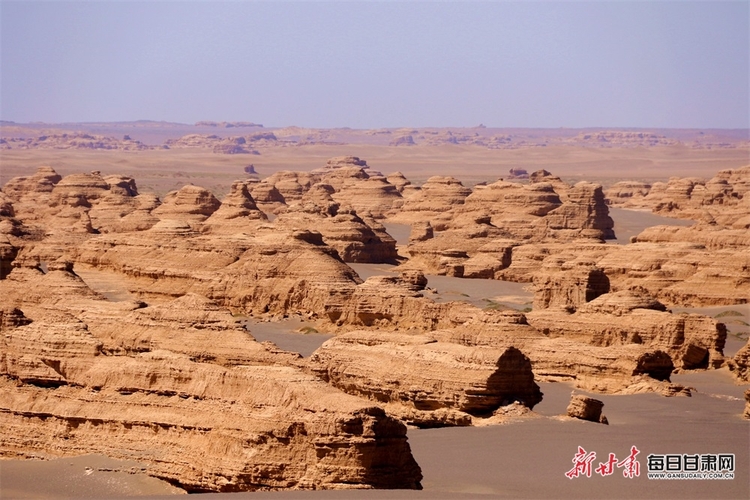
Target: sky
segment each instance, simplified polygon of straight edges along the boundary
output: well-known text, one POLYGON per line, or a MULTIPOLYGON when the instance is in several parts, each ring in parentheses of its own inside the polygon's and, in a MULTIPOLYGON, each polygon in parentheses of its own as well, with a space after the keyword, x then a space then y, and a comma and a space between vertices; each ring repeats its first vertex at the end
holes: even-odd
POLYGON ((54 2, 1 0, 0 5, 0 119, 19 122, 42 121, 50 123, 97 121, 159 120, 186 123, 202 120, 255 122, 269 126, 348 127, 356 128, 449 126, 542 127, 750 128, 750 1, 573 1, 397 2, 126 1, 54 2))

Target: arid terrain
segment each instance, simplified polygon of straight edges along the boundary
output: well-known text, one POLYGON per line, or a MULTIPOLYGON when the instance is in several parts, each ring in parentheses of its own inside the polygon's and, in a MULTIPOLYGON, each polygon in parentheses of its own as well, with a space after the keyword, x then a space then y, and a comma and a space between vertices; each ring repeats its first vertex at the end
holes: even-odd
POLYGON ((750 494, 750 149, 747 130, 526 129, 337 129, 267 128, 250 122, 47 124, 2 123, 0 133, 0 498, 107 497, 242 492, 242 498, 747 498, 750 494), (731 480, 649 480, 648 455, 734 455, 731 480), (589 462, 594 469, 611 453, 622 461, 637 446, 639 474, 626 478, 624 461, 607 475, 574 467, 578 447, 597 454, 589 462))

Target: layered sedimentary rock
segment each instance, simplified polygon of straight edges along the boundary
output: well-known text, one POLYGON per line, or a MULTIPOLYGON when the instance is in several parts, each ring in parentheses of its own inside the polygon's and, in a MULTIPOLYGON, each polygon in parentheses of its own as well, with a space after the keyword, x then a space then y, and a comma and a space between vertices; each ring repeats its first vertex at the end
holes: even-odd
MULTIPOLYGON (((562 241, 599 243, 606 239, 614 238, 613 225, 600 186, 583 182, 571 187, 544 170, 531 174, 531 185, 500 181, 484 186, 478 185, 462 204, 454 203, 452 209, 446 208, 429 221, 435 231, 432 238, 416 238, 406 247, 412 261, 406 265, 437 274, 446 274, 459 277, 486 278, 508 278, 518 281, 530 281, 531 275, 520 276, 515 272, 502 272, 512 265, 514 248, 523 245, 562 241)), ((416 198, 411 198, 396 219, 403 218, 409 206, 416 198)), ((543 259, 536 247, 529 247, 535 260, 543 259)))
POLYGON ((221 204, 214 196, 211 192, 198 186, 191 185, 187 185, 177 190, 169 193, 165 196, 161 205, 152 211, 152 214, 158 217, 162 220, 173 220, 196 223, 203 222, 219 208, 221 204))
POLYGON ((679 243, 688 242, 702 245, 709 250, 728 249, 740 249, 744 250, 750 247, 750 231, 746 228, 731 228, 721 227, 714 224, 698 224, 691 227, 667 226, 656 226, 648 228, 632 238, 632 242, 665 243, 679 243))
POLYGON ((165 142, 165 146, 170 149, 177 148, 195 148, 208 149, 215 153, 234 154, 260 154, 252 146, 258 145, 247 140, 250 138, 240 136, 224 138, 213 134, 189 134, 177 139, 169 139, 165 142))
POLYGON ((750 255, 743 250, 730 249, 710 250, 701 244, 684 242, 669 243, 638 243, 613 247, 596 259, 596 265, 604 270, 610 280, 613 289, 618 290, 641 286, 654 296, 667 304, 691 306, 695 307, 725 304, 746 303, 750 292, 750 255))
POLYGON ((0 284, 2 295, 32 312, 29 318, 19 309, 3 309, 0 319, 0 387, 0 420, 5 431, 0 438, 0 454, 7 457, 65 456, 94 453, 145 463, 148 473, 191 491, 234 491, 263 489, 420 488, 421 473, 410 452, 403 425, 372 404, 344 394, 296 368, 298 357, 255 342, 227 312, 200 295, 187 295, 162 305, 107 302, 92 292, 69 270, 42 271, 19 268, 0 284))
POLYGON ((641 287, 609 293, 609 281, 605 273, 596 268, 579 267, 557 272, 553 280, 548 273, 540 273, 534 283, 535 291, 534 311, 527 315, 529 322, 550 337, 562 337, 600 346, 632 344, 641 344, 654 348, 658 348, 670 354, 678 368, 690 369, 711 366, 717 367, 723 363, 723 350, 727 331, 725 325, 709 317, 695 314, 684 314, 674 315, 666 311, 666 307, 641 287))
POLYGON ((398 214, 390 218, 397 222, 410 223, 420 221, 435 221, 439 219, 443 220, 449 217, 448 212, 458 205, 463 204, 465 200, 471 193, 471 189, 466 187, 458 180, 452 177, 442 176, 433 176, 421 187, 420 191, 415 193, 405 201, 398 214))
POLYGON ((229 194, 221 201, 220 207, 206 219, 203 227, 205 231, 209 231, 213 233, 232 233, 252 230, 255 225, 268 220, 266 214, 260 211, 250 193, 251 182, 245 181, 237 181, 231 186, 229 194))
POLYGON ((750 165, 740 168, 723 170, 711 179, 672 177, 667 183, 657 182, 650 186, 646 185, 617 183, 605 193, 611 204, 631 208, 649 209, 656 213, 675 217, 699 220, 707 217, 722 225, 730 226, 738 220, 747 218, 747 195, 750 190, 750 165))
POLYGON ((729 361, 728 365, 734 376, 741 382, 750 382, 750 343, 746 343, 736 354, 734 358, 729 361))
POLYGON ((500 313, 480 321, 472 320, 459 327, 438 330, 430 333, 431 337, 444 342, 451 342, 469 346, 482 346, 500 348, 515 346, 529 357, 536 381, 569 382, 582 389, 595 392, 628 394, 644 392, 657 392, 667 395, 674 395, 682 392, 682 388, 669 383, 674 364, 669 354, 657 348, 632 343, 620 345, 596 346, 561 337, 552 338, 528 323, 524 314, 516 313, 511 315, 500 313))
POLYGON ((582 181, 576 184, 567 191, 565 203, 548 214, 545 219, 550 230, 559 232, 568 236, 582 236, 605 239, 614 239, 614 222, 608 214, 608 209, 605 203, 603 191, 600 185, 582 181))
MULTIPOLYGON (((531 408, 541 400, 541 392, 535 383, 529 359, 515 348, 496 349, 483 347, 470 347, 436 341, 425 335, 382 334, 363 331, 344 334, 328 341, 315 352, 309 362, 310 369, 324 380, 348 393, 362 396, 384 403, 398 403, 420 411, 455 410, 477 416, 488 416, 499 407, 517 401, 531 408)), ((427 416, 422 425, 435 425, 427 416)))
POLYGON ((115 458, 137 460, 148 465, 147 472, 191 491, 234 491, 263 489, 396 488, 417 488, 422 475, 408 448, 405 425, 388 417, 382 409, 364 403, 292 368, 251 366, 228 369, 214 365, 194 363, 179 355, 157 351, 126 359, 102 356, 71 385, 52 390, 1 377, 0 414, 5 432, 0 446, 4 455, 21 457, 43 453, 54 456, 99 453, 115 458))
POLYGON ((79 132, 70 132, 72 133, 49 134, 26 138, 2 138, 3 149, 32 149, 55 150, 59 149, 90 150, 107 150, 136 151, 156 149, 156 146, 150 146, 126 136, 122 139, 79 132))
POLYGON ((535 295, 534 293, 533 309, 561 308, 572 312, 580 306, 610 291, 610 283, 605 273, 599 268, 588 266, 578 266, 574 268, 550 273, 540 273, 535 277, 534 284, 535 295))
POLYGON ((300 203, 292 206, 277 217, 274 222, 275 227, 290 230, 300 230, 306 228, 316 228, 321 234, 325 244, 335 249, 344 262, 375 263, 395 263, 398 257, 395 240, 384 231, 376 231, 352 210, 339 210, 338 204, 328 203, 324 205, 312 202, 310 203, 300 203))
POLYGON ((599 400, 581 395, 574 395, 571 396, 571 400, 566 410, 567 415, 571 417, 594 422, 604 423, 608 423, 606 418, 602 413, 604 403, 599 400))

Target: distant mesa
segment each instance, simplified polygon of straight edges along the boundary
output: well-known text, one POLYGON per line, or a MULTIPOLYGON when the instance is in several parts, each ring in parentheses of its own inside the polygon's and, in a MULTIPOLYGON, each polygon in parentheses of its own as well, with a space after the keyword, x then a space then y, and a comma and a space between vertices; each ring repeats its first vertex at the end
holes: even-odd
POLYGON ((410 135, 404 135, 395 138, 389 142, 389 146, 412 146, 416 144, 412 136, 410 135))
POLYGON ((509 178, 512 179, 526 179, 530 178, 528 173, 525 169, 515 168, 511 168, 509 171, 509 178))
POLYGON ((246 174, 251 175, 257 175, 257 172, 253 164, 250 164, 246 166, 243 169, 246 174))
POLYGON ((234 122, 228 122, 224 121, 220 122, 210 121, 200 121, 195 123, 196 127, 204 126, 213 127, 223 128, 258 127, 263 127, 263 124, 258 124, 251 122, 238 121, 234 122))

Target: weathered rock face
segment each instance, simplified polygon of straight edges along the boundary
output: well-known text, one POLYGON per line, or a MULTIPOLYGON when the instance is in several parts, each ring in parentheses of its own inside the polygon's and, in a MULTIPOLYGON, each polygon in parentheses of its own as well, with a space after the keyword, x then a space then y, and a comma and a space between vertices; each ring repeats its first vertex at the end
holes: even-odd
MULTIPOLYGON (((432 239, 421 236, 410 241, 407 251, 412 261, 406 265, 436 274, 479 278, 510 279, 516 281, 530 281, 532 273, 502 272, 513 264, 512 248, 537 243, 558 241, 600 243, 605 239, 614 238, 613 225, 600 186, 583 182, 571 187, 547 172, 543 176, 537 172, 533 178, 534 183, 526 185, 502 181, 483 186, 477 185, 462 205, 448 207, 428 218, 435 232, 432 239)), ((527 247, 536 262, 526 264, 522 255, 518 267, 529 265, 530 270, 536 270, 539 262, 545 257, 537 247, 527 247)), ((409 205, 405 204, 401 213, 394 220, 404 218, 409 205)), ((412 196, 407 203, 418 199, 412 196)))
POLYGON ((294 367, 300 357, 256 343, 225 311, 203 297, 189 294, 164 305, 107 302, 96 296, 69 270, 40 271, 18 268, 0 286, 0 294, 32 312, 33 322, 17 309, 4 309, 0 319, 0 422, 5 431, 0 438, 0 455, 7 457, 66 456, 94 453, 146 463, 147 473, 192 491, 233 491, 267 489, 420 488, 421 473, 410 452, 404 425, 373 405, 339 391, 294 367))
POLYGON ((280 315, 295 313, 324 318, 330 309, 339 309, 353 292, 359 280, 354 271, 343 263, 334 251, 323 243, 321 234, 302 230, 291 233, 268 226, 259 226, 253 235, 200 235, 187 227, 163 226, 159 223, 148 231, 123 235, 102 235, 88 241, 76 249, 75 261, 120 273, 130 292, 147 300, 162 300, 192 292, 208 297, 222 306, 253 315, 280 315))
POLYGON ((745 391, 745 407, 743 415, 744 418, 749 419, 750 419, 750 389, 749 389, 745 391))
POLYGON ((723 170, 710 180, 695 178, 670 178, 669 183, 655 183, 651 186, 634 183, 617 183, 606 192, 611 204, 631 208, 649 209, 656 213, 675 217, 699 220, 707 218, 721 225, 730 226, 737 221, 747 217, 747 194, 750 189, 750 165, 742 168, 723 170))
POLYGON ((385 411, 365 404, 289 367, 239 367, 231 369, 196 363, 164 351, 123 359, 103 357, 77 381, 82 387, 67 386, 52 390, 0 377, 0 416, 7 431, 0 443, 3 455, 20 457, 41 452, 61 456, 95 452, 122 459, 136 459, 149 465, 147 473, 173 482, 190 491, 234 491, 263 489, 398 488, 419 488, 421 473, 410 452, 404 425, 385 415, 385 411))
MULTIPOLYGON (((364 181, 348 183, 344 183, 339 190, 332 195, 333 199, 342 205, 350 207, 360 214, 378 219, 382 219, 393 210, 399 207, 403 201, 401 195, 396 187, 382 178, 369 178, 364 181)), ((323 182, 330 183, 332 179, 330 174, 323 177, 323 182)))
POLYGON ((16 257, 18 252, 17 248, 11 244, 6 235, 0 233, 0 280, 5 278, 12 271, 12 264, 16 257))
POLYGON ((396 187, 399 192, 403 195, 407 194, 411 194, 415 189, 411 182, 400 172, 394 172, 386 176, 386 180, 392 185, 396 187))
POLYGON ((207 218, 204 224, 204 229, 212 233, 233 233, 252 230, 260 222, 268 221, 266 214, 260 211, 250 193, 250 182, 244 181, 238 181, 232 184, 229 194, 223 199, 218 209, 207 218))
POLYGON ((14 138, 2 139, 2 149, 38 149, 47 150, 62 149, 85 150, 107 150, 136 151, 153 149, 157 146, 149 146, 125 136, 122 140, 112 137, 90 134, 82 132, 43 135, 32 138, 14 138))
POLYGON ((750 382, 750 343, 747 343, 738 351, 733 359, 729 360, 728 365, 733 374, 739 381, 746 382, 750 382))
POLYGON ((535 383, 529 359, 514 347, 499 349, 460 346, 456 344, 437 342, 423 335, 380 334, 373 332, 351 332, 329 340, 314 353, 310 361, 310 369, 324 380, 348 393, 363 396, 384 403, 400 403, 422 411, 451 409, 477 416, 488 416, 500 406, 517 401, 531 408, 541 400, 541 392, 535 383))
POLYGON ((718 366, 723 362, 723 350, 726 337, 726 326, 709 317, 695 314, 671 314, 663 311, 665 306, 652 300, 640 300, 629 292, 620 292, 615 294, 605 294, 579 308, 574 314, 552 310, 536 310, 527 314, 529 323, 552 338, 561 337, 599 346, 638 344, 662 350, 671 355, 677 367, 688 369, 718 366))
POLYGON ((166 195, 161 205, 152 211, 152 214, 163 220, 168 219, 195 223, 204 221, 219 208, 221 203, 215 198, 211 192, 198 186, 187 185, 176 191, 171 192, 166 195))
POLYGON ((63 178, 56 173, 52 167, 44 166, 38 168, 36 173, 31 176, 17 177, 7 182, 2 189, 5 194, 13 201, 18 202, 33 196, 44 193, 51 193, 54 187, 63 178))
POLYGON ((571 400, 567 409, 567 415, 571 417, 589 421, 608 424, 606 417, 602 414, 604 403, 599 400, 581 395, 574 395, 571 396, 571 400))
POLYGON ((389 218, 393 221, 407 223, 422 221, 433 221, 446 216, 449 211, 455 207, 464 203, 465 199, 471 194, 471 189, 463 186, 461 182, 455 178, 443 176, 433 176, 421 187, 420 191, 415 193, 405 201, 398 214, 389 218))
POLYGON ((527 322, 526 315, 516 312, 495 312, 491 315, 485 310, 486 317, 472 319, 457 327, 442 329, 430 333, 431 337, 443 342, 451 342, 463 345, 502 348, 514 345, 530 358, 536 381, 567 381, 584 390, 607 393, 631 393, 656 391, 668 395, 679 393, 679 389, 667 383, 675 366, 669 354, 656 348, 632 343, 621 345, 596 346, 576 340, 561 337, 551 338, 546 333, 527 322))
POLYGON ((605 196, 608 203, 612 205, 623 205, 630 201, 634 202, 646 196, 650 190, 652 186, 647 183, 636 181, 621 181, 614 184, 605 191, 605 196))
MULTIPOLYGON (((540 217, 544 216, 563 205, 559 195, 550 183, 523 184, 500 181, 484 186, 478 186, 466 199, 463 211, 481 211, 488 212, 493 218, 493 223, 503 227, 511 224, 513 217, 531 216, 540 217)), ((526 219, 533 222, 533 218, 529 217, 526 219)))
POLYGON ((648 228, 630 239, 633 243, 640 242, 659 243, 686 242, 700 244, 711 250, 728 249, 746 250, 750 245, 750 230, 743 228, 733 229, 711 224, 698 224, 691 227, 665 226, 656 226, 648 228))
POLYGON ((488 216, 477 216, 469 214, 456 217, 452 223, 456 228, 435 233, 430 223, 417 223, 413 225, 412 233, 407 251, 411 258, 403 267, 426 270, 432 274, 471 278, 494 278, 496 272, 509 265, 510 249, 511 242, 503 238, 506 233, 491 224, 488 216))
MULTIPOLYGON (((270 200, 273 201, 282 201, 287 204, 301 199, 305 192, 309 190, 312 185, 319 181, 320 177, 315 174, 306 172, 278 171, 262 181, 256 189, 262 184, 265 186, 273 186, 280 194, 283 200, 270 200)), ((262 189, 268 189, 267 187, 262 189)))
POLYGON ((326 173, 344 168, 358 167, 364 169, 370 169, 365 160, 355 156, 340 156, 328 159, 325 166, 315 171, 319 173, 326 173))
POLYGON ((533 310, 555 308, 565 309, 572 312, 580 306, 610 291, 609 280, 602 270, 594 267, 582 266, 577 268, 551 273, 539 273, 534 281, 534 288, 535 292, 533 306, 533 310))
POLYGON ((214 153, 235 154, 259 154, 249 143, 248 138, 244 137, 220 137, 214 134, 189 134, 177 139, 169 139, 165 142, 165 146, 172 149, 177 148, 194 148, 211 149, 214 153))
POLYGON ((597 237, 603 239, 615 239, 613 228, 615 224, 609 215, 601 185, 581 181, 568 190, 565 203, 548 214, 546 220, 550 229, 560 231, 575 236, 582 236, 597 237))
POLYGON ((21 326, 24 326, 31 323, 31 320, 25 316, 21 310, 16 308, 5 308, 0 310, 0 331, 7 330, 21 326))
POLYGON ((49 167, 41 167, 34 176, 13 179, 2 189, 10 193, 9 198, 13 199, 16 216, 27 226, 25 232, 32 234, 41 234, 45 233, 63 235, 73 232, 80 234, 128 230, 132 228, 122 219, 141 207, 135 181, 131 178, 117 175, 104 177, 98 172, 86 174, 75 174, 62 178, 49 167))
POLYGON ((321 233, 323 241, 327 245, 335 249, 344 262, 373 263, 395 263, 398 257, 396 249, 396 242, 384 230, 378 233, 352 210, 340 210, 330 205, 321 206, 314 203, 294 205, 277 217, 273 223, 276 227, 288 230, 299 230, 305 228, 314 228, 321 233))
POLYGON ((695 307, 746 302, 750 289, 750 256, 746 252, 732 249, 710 250, 699 243, 639 243, 617 246, 613 246, 595 260, 598 267, 602 268, 609 278, 613 289, 626 289, 636 286, 642 286, 652 295, 666 304, 683 305, 695 307))

